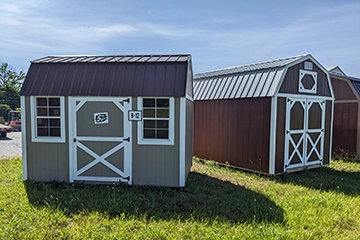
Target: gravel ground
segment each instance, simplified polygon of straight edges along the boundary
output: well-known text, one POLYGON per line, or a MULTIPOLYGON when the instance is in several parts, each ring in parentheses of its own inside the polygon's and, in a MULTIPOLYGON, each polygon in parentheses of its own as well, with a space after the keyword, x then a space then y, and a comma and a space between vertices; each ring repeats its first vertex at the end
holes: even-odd
POLYGON ((0 157, 21 157, 22 153, 22 137, 21 132, 10 132, 12 133, 7 133, 7 137, 5 138, 0 138, 0 157))

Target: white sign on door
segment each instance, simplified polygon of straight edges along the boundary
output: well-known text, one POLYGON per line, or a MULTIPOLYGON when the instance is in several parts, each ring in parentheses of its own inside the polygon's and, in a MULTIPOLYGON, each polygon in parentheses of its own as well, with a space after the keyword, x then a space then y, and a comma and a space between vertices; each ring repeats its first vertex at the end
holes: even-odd
POLYGON ((109 123, 108 112, 101 112, 99 113, 94 113, 94 123, 97 124, 105 124, 109 123))

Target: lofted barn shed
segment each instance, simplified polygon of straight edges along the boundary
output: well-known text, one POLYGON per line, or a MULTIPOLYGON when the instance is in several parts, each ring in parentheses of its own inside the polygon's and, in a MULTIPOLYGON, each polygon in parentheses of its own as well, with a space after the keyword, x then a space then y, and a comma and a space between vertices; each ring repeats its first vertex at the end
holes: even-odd
POLYGON ((328 71, 310 55, 304 55, 259 63, 227 68, 194 75, 194 155, 202 159, 212 160, 238 168, 272 175, 286 172, 295 171, 309 167, 316 167, 330 164, 332 133, 333 105, 334 98, 328 71))
POLYGON ((328 69, 333 87, 335 98, 334 113, 333 136, 333 152, 336 154, 349 154, 350 157, 354 156, 358 159, 360 159, 360 79, 346 76, 346 74, 337 66, 328 69))
POLYGON ((124 182, 129 184, 180 187, 184 186, 192 163, 193 113, 193 93, 191 55, 115 55, 113 56, 51 56, 32 61, 20 93, 21 97, 23 124, 23 170, 25 179, 36 181, 95 182, 124 182))

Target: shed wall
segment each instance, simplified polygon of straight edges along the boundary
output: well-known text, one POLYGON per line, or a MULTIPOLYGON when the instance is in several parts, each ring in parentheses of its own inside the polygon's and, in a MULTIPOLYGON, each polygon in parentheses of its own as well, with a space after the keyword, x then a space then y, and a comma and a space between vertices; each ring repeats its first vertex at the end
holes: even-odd
POLYGON ((269 173, 269 156, 270 124, 271 98, 251 98, 247 99, 237 99, 194 101, 194 155, 202 159, 213 160, 223 164, 228 163, 232 166, 254 171, 269 173))
POLYGON ((354 102, 352 103, 335 103, 334 109, 333 138, 333 151, 337 154, 341 153, 342 150, 348 151, 353 154, 355 154, 357 150, 357 142, 359 114, 358 111, 359 107, 359 103, 354 102))
MULTIPOLYGON (((26 113, 25 117, 28 124, 26 128, 26 141, 27 163, 28 180, 41 182, 58 181, 69 181, 69 145, 67 140, 68 138, 68 131, 66 131, 66 143, 48 143, 32 142, 31 137, 31 132, 32 130, 31 125, 30 102, 30 98, 28 95, 25 99, 25 103, 26 113)), ((68 130, 68 100, 69 99, 65 98, 65 126, 68 130)))
POLYGON ((346 80, 346 81, 334 78, 335 77, 331 76, 331 82, 334 90, 335 100, 335 101, 344 100, 353 100, 357 101, 357 98, 354 93, 350 86, 351 83, 350 82, 346 80))
MULTIPOLYGON (((133 122, 133 129, 132 140, 133 172, 133 185, 147 185, 160 186, 179 187, 179 131, 180 123, 179 121, 180 99, 175 97, 175 120, 174 127, 175 131, 174 138, 174 145, 171 146, 167 145, 137 145, 138 138, 137 133, 137 122, 133 122)), ((134 97, 132 101, 133 105, 133 109, 137 109, 137 99, 134 97)))
MULTIPOLYGON (((314 62, 313 65, 313 70, 311 71, 317 72, 317 94, 299 92, 298 88, 299 86, 299 71, 300 69, 304 69, 304 61, 302 62, 289 68, 286 74, 282 84, 280 88, 279 93, 286 93, 303 95, 307 95, 307 96, 311 95, 332 97, 328 80, 327 75, 327 74, 320 69, 314 62)), ((311 62, 313 62, 310 60, 306 60, 311 62)), ((307 77, 311 77, 309 76, 304 76, 307 77)))

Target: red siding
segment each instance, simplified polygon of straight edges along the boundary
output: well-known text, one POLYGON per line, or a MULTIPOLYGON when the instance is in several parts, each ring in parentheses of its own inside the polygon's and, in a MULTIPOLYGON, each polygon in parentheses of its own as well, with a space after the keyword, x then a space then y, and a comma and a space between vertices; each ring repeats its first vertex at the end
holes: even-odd
POLYGON ((221 163, 228 163, 232 166, 265 173, 269 173, 269 156, 270 124, 271 98, 254 98, 250 99, 241 99, 194 101, 194 155, 200 158, 209 160, 211 159, 221 163))
POLYGON ((345 150, 355 154, 357 145, 357 137, 358 129, 357 129, 359 113, 358 112, 358 103, 336 103, 334 107, 334 112, 333 135, 333 152, 339 153, 339 149, 345 150))
POLYGON ((331 80, 334 92, 335 98, 336 101, 341 100, 357 100, 357 99, 353 91, 350 86, 350 81, 346 80, 347 81, 336 79, 335 77, 331 76, 331 80))
MULTIPOLYGON (((313 71, 317 72, 317 92, 316 94, 308 93, 303 93, 298 91, 299 74, 299 70, 304 68, 304 62, 302 62, 298 64, 289 68, 284 79, 280 89, 279 92, 282 93, 287 93, 303 95, 311 96, 311 95, 332 97, 331 94, 327 76, 316 64, 313 64, 313 71)), ((306 60, 309 61, 311 60, 306 60)))

